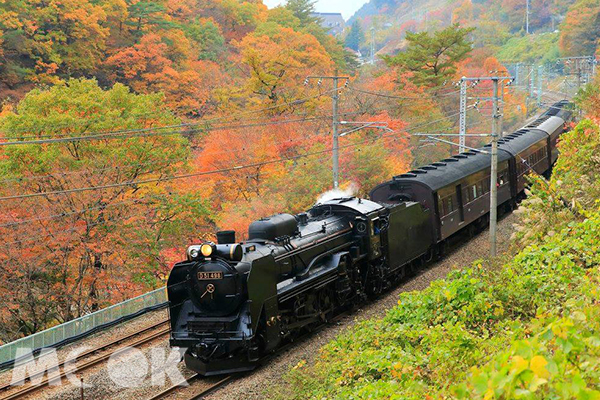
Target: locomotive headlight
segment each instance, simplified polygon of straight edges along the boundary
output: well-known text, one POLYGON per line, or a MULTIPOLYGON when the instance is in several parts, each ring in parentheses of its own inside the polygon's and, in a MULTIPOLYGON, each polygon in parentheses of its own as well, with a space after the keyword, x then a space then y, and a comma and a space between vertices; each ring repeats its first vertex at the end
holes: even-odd
POLYGON ((196 246, 192 246, 188 247, 187 252, 188 261, 189 260, 195 260, 200 257, 201 253, 201 246, 194 245, 196 246))
POLYGON ((213 251, 213 245, 209 244, 203 244, 200 249, 201 252, 204 257, 209 257, 212 255, 213 251))

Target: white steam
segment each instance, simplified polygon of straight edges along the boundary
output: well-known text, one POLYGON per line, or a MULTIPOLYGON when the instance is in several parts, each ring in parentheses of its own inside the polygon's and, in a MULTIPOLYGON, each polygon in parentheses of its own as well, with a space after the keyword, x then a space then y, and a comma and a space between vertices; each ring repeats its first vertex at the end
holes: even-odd
POLYGON ((340 198, 351 197, 355 196, 358 191, 358 186, 352 182, 346 189, 333 189, 326 192, 320 195, 317 200, 316 204, 318 204, 331 200, 340 198))

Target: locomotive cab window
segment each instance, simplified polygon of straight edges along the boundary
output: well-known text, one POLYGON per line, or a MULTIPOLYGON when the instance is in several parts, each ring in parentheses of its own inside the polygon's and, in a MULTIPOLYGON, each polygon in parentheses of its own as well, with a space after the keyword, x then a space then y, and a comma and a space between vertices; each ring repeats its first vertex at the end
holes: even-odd
POLYGON ((376 218, 372 220, 371 229, 371 236, 375 236, 380 234, 381 232, 381 220, 378 218, 376 218))

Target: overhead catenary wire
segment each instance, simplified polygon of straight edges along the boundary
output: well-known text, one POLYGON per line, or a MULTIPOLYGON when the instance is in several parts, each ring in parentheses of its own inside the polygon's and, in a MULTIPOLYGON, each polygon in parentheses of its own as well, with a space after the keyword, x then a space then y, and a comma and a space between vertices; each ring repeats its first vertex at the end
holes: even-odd
MULTIPOLYGON (((19 182, 31 180, 37 180, 77 175, 82 175, 88 173, 94 173, 115 170, 125 170, 147 166, 159 166, 165 163, 163 162, 149 162, 147 163, 138 163, 95 169, 86 169, 78 171, 61 172, 49 174, 28 176, 19 177, 15 177, 0 179, 0 182, 19 182)), ((296 139, 288 139, 281 141, 270 142, 277 145, 282 144, 287 144, 305 141, 306 139, 324 136, 319 134, 315 134, 296 139)), ((332 117, 330 116, 324 116, 298 120, 272 121, 274 122, 289 123, 301 122, 317 120, 325 120, 332 117)), ((217 127, 213 130, 222 129, 236 129, 259 126, 254 124, 250 126, 249 125, 230 127, 217 127)), ((213 153, 214 154, 225 154, 239 151, 236 149, 229 149, 213 153)), ((346 116, 356 114, 356 112, 350 112, 346 113, 340 114, 346 116)), ((274 124, 270 122, 263 125, 265 126, 274 124)))
POLYGON ((74 232, 79 229, 88 229, 91 227, 102 225, 107 223, 105 222, 113 222, 122 221, 131 218, 143 215, 148 211, 144 212, 141 212, 123 216, 116 218, 108 218, 104 220, 90 223, 86 223, 85 225, 79 226, 74 225, 70 228, 64 229, 59 230, 61 231, 51 232, 43 235, 29 236, 26 238, 10 242, 5 242, 0 244, 0 248, 7 248, 15 245, 21 243, 25 243, 48 237, 66 233, 74 232))
MULTIPOLYGON (((421 100, 424 98, 421 96, 401 96, 393 95, 365 90, 352 87, 348 87, 348 90, 355 92, 366 94, 379 97, 402 100, 421 100)), ((439 94, 438 97, 445 96, 452 96, 460 92, 455 90, 447 93, 439 94)))
MULTIPOLYGON (((215 174, 219 174, 280 163, 332 152, 333 148, 324 150, 318 151, 298 155, 242 165, 226 168, 164 177, 152 178, 140 180, 115 183, 97 186, 67 189, 65 190, 25 194, 0 197, 0 201, 13 200, 55 195, 76 193, 88 191, 101 190, 120 187, 135 186, 152 183, 156 183, 215 174)), ((458 113, 457 113, 413 127, 412 129, 418 129, 425 126, 431 125, 455 117, 458 113)), ((338 147, 340 149, 357 146, 364 143, 372 141, 372 139, 368 139, 359 142, 338 147)), ((392 131, 394 133, 378 135, 378 138, 393 136, 403 132, 392 131)))
MULTIPOLYGON (((129 133, 140 133, 159 130, 166 130, 170 129, 192 127, 216 122, 222 120, 227 120, 257 113, 285 107, 289 106, 302 104, 310 100, 322 97, 334 91, 332 90, 326 90, 318 94, 262 108, 250 110, 223 117, 218 117, 194 122, 145 128, 125 129, 113 131, 97 132, 82 132, 80 135, 87 138, 96 137, 100 138, 121 135, 129 133)), ((0 142, 0 145, 29 143, 38 141, 39 140, 26 141, 10 142, 0 142)), ((61 139, 76 138, 69 136, 53 137, 51 139, 61 139)), ((8 137, 1 137, 0 141, 5 140, 14 140, 14 138, 8 137)), ((33 135, 32 137, 39 138, 40 136, 33 135)), ((344 88, 338 89, 343 90, 344 88)))
MULTIPOLYGON (((139 163, 95 169, 88 169, 77 171, 61 172, 41 175, 25 176, 0 179, 0 182, 20 182, 34 180, 49 179, 53 178, 57 179, 61 177, 89 174, 107 171, 122 170, 126 170, 147 166, 159 166, 165 163, 157 162, 150 162, 146 163, 139 163)), ((232 126, 221 127, 219 126, 211 128, 210 130, 242 129, 252 127, 272 125, 323 120, 327 120, 331 118, 331 114, 323 116, 299 119, 287 119, 279 121, 266 121, 264 125, 258 124, 251 124, 232 126)), ((282 141, 277 141, 271 143, 275 144, 288 144, 303 141, 310 138, 320 137, 325 135, 316 134, 307 136, 297 139, 289 139, 282 141)), ((238 149, 227 149, 212 154, 228 154, 239 151, 238 149)), ((362 114, 362 111, 355 111, 353 112, 345 112, 338 115, 342 116, 348 116, 362 114)), ((179 134, 178 131, 173 134, 179 134)))
POLYGON ((137 198, 121 201, 114 203, 105 204, 87 208, 55 214, 47 216, 41 216, 34 218, 25 219, 21 219, 17 221, 9 222, 0 224, 0 228, 4 228, 27 224, 34 222, 48 221, 56 219, 59 219, 71 216, 82 215, 90 211, 98 210, 103 211, 107 209, 117 207, 122 205, 126 205, 134 203, 142 203, 142 200, 155 196, 151 196, 145 196, 137 198))
MULTIPOLYGON (((147 128, 120 132, 115 132, 84 136, 74 136, 54 137, 50 139, 45 139, 10 142, 0 142, 0 146, 10 146, 23 145, 60 143, 75 142, 87 140, 120 139, 125 139, 137 137, 180 135, 184 136, 198 133, 221 130, 236 129, 275 125, 322 120, 332 118, 326 114, 325 116, 306 117, 304 118, 279 120, 235 125, 207 126, 197 129, 174 129, 178 127, 184 128, 201 124, 184 124, 170 127, 176 127, 172 130, 168 130, 162 131, 162 129, 168 127, 147 128)), ((351 115, 356 113, 341 114, 344 115, 351 115)))

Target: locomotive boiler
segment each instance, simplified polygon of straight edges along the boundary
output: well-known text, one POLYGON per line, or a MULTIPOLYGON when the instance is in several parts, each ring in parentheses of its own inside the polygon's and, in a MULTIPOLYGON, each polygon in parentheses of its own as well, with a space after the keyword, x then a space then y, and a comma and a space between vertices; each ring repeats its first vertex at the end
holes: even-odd
MULTIPOLYGON (((170 345, 185 349, 185 365, 203 375, 213 375, 253 369, 262 357, 303 332, 312 330, 346 308, 363 304, 368 296, 376 296, 425 262, 442 253, 450 240, 464 241, 488 224, 490 197, 490 158, 489 145, 479 150, 470 150, 397 176, 371 190, 371 200, 349 197, 325 201, 298 215, 279 214, 251 223, 246 241, 236 242, 234 232, 225 231, 217 233, 217 243, 208 242, 188 247, 186 261, 176 264, 170 274, 167 287, 171 329, 170 345)), ((528 125, 499 140, 498 207, 511 208, 523 197, 528 174, 548 175, 558 155, 557 141, 566 128, 571 115, 569 102, 563 101, 555 104, 528 125)))
POLYGON ((389 277, 402 275, 399 270, 428 251, 433 241, 428 212, 416 203, 385 206, 368 200, 351 197, 326 201, 299 215, 279 214, 250 224, 247 241, 236 243, 234 232, 219 232, 218 243, 205 243, 188 248, 186 261, 176 264, 168 280, 171 326, 171 345, 186 349, 184 359, 187 366, 203 375, 227 373, 252 369, 261 357, 297 335, 324 322, 345 307, 364 302, 367 295, 375 295, 386 289, 394 280, 389 277))

